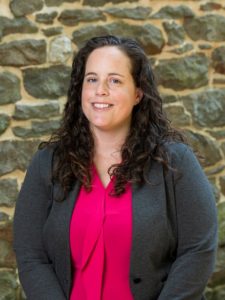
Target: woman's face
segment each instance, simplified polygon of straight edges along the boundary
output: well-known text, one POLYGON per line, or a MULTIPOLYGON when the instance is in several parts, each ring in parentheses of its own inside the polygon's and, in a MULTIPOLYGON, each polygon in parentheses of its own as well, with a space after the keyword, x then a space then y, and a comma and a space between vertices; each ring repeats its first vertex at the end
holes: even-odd
POLYGON ((114 46, 106 46, 97 49, 92 52, 87 59, 85 72, 82 89, 82 110, 89 121, 91 129, 95 131, 96 130, 112 131, 119 130, 129 130, 133 108, 139 101, 142 95, 141 91, 136 87, 131 72, 131 63, 129 58, 120 50, 114 46))

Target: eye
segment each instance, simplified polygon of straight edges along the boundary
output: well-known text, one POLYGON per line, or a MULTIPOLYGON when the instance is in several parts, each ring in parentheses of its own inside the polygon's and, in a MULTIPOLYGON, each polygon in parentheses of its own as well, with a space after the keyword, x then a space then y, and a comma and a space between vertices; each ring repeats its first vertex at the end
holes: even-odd
POLYGON ((87 82, 91 83, 95 83, 97 80, 97 78, 93 77, 89 77, 85 80, 87 80, 87 82))
POLYGON ((122 82, 118 79, 116 78, 112 78, 108 81, 111 81, 109 82, 115 84, 119 84, 122 82))

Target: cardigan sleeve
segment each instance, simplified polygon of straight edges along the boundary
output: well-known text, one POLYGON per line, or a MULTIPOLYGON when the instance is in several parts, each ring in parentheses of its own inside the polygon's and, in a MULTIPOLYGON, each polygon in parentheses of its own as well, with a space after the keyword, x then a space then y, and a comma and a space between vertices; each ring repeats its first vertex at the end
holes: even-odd
POLYGON ((177 226, 177 251, 176 256, 158 300, 198 300, 203 299, 202 296, 208 280, 213 271, 215 260, 217 244, 217 215, 215 202, 211 187, 200 165, 192 151, 187 147, 183 155, 177 156, 175 166, 180 171, 180 175, 174 185, 174 195, 176 204, 177 226))
POLYGON ((17 200, 14 218, 14 246, 18 267, 20 281, 28 300, 67 300, 57 278, 50 260, 46 254, 42 240, 42 235, 43 227, 51 207, 51 192, 50 181, 48 172, 50 168, 52 155, 46 154, 46 149, 42 150, 39 150, 34 156, 28 169, 20 192, 17 200), (45 151, 44 155, 45 159, 40 159, 41 154, 45 151))

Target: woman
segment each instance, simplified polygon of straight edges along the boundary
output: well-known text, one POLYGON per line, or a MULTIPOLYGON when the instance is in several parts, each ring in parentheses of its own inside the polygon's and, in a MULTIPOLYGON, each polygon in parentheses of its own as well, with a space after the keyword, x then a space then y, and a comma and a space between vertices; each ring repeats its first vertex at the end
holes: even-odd
POLYGON ((14 223, 15 238, 14 245, 17 258, 20 279, 28 299, 36 300, 91 300, 99 299, 108 300, 143 300, 147 299, 156 300, 204 300, 203 291, 212 272, 215 260, 217 223, 215 204, 210 186, 198 162, 189 147, 185 145, 183 136, 170 126, 162 110, 162 102, 156 87, 153 74, 146 55, 139 45, 133 40, 111 36, 91 38, 78 53, 73 62, 70 86, 61 127, 51 138, 48 143, 44 143, 34 157, 28 170, 17 202, 14 223))

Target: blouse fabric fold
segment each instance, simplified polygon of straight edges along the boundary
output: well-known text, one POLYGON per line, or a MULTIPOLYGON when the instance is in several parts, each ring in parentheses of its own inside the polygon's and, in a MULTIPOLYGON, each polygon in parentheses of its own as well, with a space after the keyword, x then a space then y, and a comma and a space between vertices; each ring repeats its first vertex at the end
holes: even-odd
POLYGON ((133 300, 129 284, 130 258, 132 234, 132 194, 130 184, 127 184, 125 193, 118 197, 109 195, 113 187, 114 179, 113 177, 105 189, 102 183, 95 168, 93 169, 92 192, 87 192, 82 186, 71 218, 70 231, 70 242, 73 270, 73 281, 70 300, 133 300))

